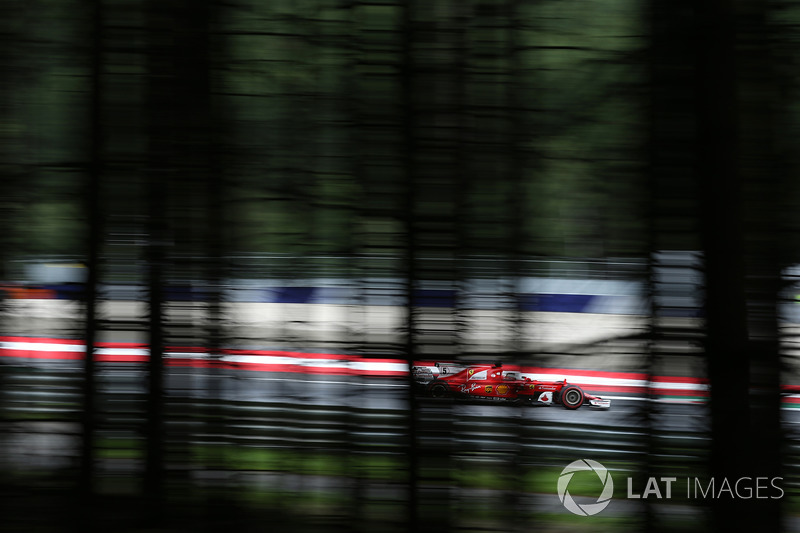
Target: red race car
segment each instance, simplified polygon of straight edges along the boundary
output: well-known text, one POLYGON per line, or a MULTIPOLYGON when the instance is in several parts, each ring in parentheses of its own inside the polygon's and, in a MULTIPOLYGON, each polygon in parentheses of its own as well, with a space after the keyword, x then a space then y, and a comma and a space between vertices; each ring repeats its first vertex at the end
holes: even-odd
POLYGON ((576 409, 585 404, 598 409, 610 409, 610 400, 587 394, 581 388, 566 381, 541 381, 525 378, 517 371, 503 370, 502 364, 480 364, 467 366, 454 364, 437 363, 433 366, 413 366, 414 379, 419 388, 425 395, 435 398, 454 397, 506 401, 520 403, 552 405, 560 404, 569 409, 576 409))

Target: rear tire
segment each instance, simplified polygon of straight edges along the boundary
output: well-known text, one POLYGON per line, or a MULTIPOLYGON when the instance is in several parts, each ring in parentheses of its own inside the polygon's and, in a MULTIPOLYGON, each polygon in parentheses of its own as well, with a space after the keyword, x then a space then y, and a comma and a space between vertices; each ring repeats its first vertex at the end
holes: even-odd
POLYGON ((576 386, 566 386, 561 392, 561 404, 567 409, 573 410, 578 408, 584 403, 584 394, 581 389, 576 386))
POLYGON ((443 383, 439 382, 435 382, 429 386, 429 395, 434 398, 443 398, 449 395, 449 389, 447 385, 443 383))

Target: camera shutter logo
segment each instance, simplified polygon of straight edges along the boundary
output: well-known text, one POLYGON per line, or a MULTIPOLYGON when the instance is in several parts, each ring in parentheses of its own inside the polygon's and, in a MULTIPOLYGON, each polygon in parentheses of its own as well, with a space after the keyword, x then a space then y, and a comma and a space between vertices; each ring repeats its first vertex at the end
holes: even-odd
POLYGON ((609 504, 613 494, 613 481, 611 476, 603 465, 591 459, 583 459, 572 462, 564 468, 559 478, 557 486, 557 492, 560 500, 567 510, 577 515, 586 516, 591 516, 600 512, 609 504), (602 491, 596 503, 586 504, 581 505, 574 501, 568 490, 568 486, 575 472, 579 471, 594 471, 598 476, 603 485, 602 491))

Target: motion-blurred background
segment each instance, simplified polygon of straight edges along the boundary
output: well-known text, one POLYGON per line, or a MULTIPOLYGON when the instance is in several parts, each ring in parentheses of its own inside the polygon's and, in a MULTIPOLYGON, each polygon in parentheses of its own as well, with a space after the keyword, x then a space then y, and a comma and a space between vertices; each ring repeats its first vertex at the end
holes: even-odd
MULTIPOLYGON (((1 0, 0 25, 0 531, 564 531, 800 531, 799 295, 800 119, 800 5, 782 0, 228 0, 1 0), (572 382, 613 401, 610 411, 436 401, 412 395, 411 364, 438 362, 494 362, 572 382), (603 463, 615 480, 614 500, 599 514, 585 518, 568 512, 555 492, 564 466, 585 457, 603 463), (721 493, 722 481, 780 479, 781 497, 721 493), (677 477, 671 498, 639 497, 652 478, 677 477), (717 483, 709 497, 684 490, 688 478, 717 483)), ((602 486, 597 477, 576 475, 569 489, 577 502, 594 503, 602 486)))

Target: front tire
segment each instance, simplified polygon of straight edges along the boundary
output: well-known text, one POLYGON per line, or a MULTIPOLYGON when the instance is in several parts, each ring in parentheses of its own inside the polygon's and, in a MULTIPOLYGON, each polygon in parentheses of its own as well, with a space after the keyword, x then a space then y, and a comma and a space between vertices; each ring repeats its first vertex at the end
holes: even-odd
POLYGON ((576 386, 566 386, 561 392, 561 404, 567 409, 573 410, 578 408, 584 403, 584 394, 582 390, 576 386))

